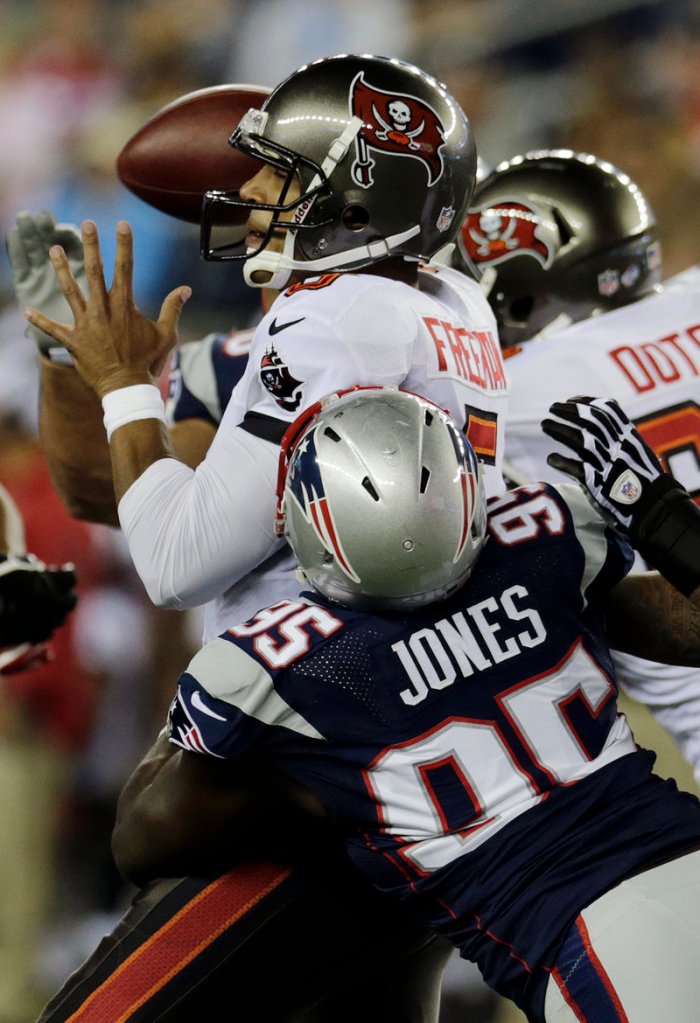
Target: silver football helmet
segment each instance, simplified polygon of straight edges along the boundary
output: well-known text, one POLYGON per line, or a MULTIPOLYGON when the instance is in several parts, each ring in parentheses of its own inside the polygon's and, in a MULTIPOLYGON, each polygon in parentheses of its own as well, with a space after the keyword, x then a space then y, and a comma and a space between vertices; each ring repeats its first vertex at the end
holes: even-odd
POLYGON ((243 259, 245 280, 252 286, 284 287, 293 269, 315 273, 362 269, 391 256, 427 260, 455 243, 474 187, 477 162, 473 137, 464 112, 442 83, 421 69, 403 61, 376 56, 344 54, 317 60, 296 71, 273 91, 260 109, 246 113, 229 140, 233 147, 277 168, 281 173, 281 193, 275 205, 243 201, 236 192, 214 191, 206 193, 202 210, 201 254, 206 260, 243 259), (239 241, 230 246, 214 244, 218 228, 242 223, 252 210, 273 212, 270 227, 257 250, 246 252, 239 241), (268 247, 274 231, 285 231, 284 251, 272 252, 268 247), (298 198, 290 199, 290 185, 295 178, 301 191, 298 198))
POLYGON ((366 610, 407 611, 448 596, 466 581, 483 544, 486 526, 486 505, 478 461, 463 433, 444 411, 426 399, 386 386, 331 395, 290 427, 283 443, 278 499, 278 533, 286 535, 303 575, 316 590, 336 602, 366 610))

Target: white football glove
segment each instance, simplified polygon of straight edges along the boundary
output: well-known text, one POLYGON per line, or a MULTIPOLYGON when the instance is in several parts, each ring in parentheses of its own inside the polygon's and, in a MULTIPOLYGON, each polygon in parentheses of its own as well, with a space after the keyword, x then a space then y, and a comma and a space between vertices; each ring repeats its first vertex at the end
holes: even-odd
MULTIPOLYGON (((68 259, 71 272, 82 291, 87 294, 87 280, 85 272, 82 241, 79 229, 74 224, 58 223, 49 211, 42 211, 34 215, 24 210, 17 215, 15 227, 9 229, 7 236, 7 249, 17 301, 20 307, 33 306, 50 318, 62 323, 72 323, 73 315, 61 289, 49 257, 49 250, 54 243, 62 246, 68 259)), ((63 346, 51 336, 33 325, 27 325, 25 334, 35 340, 42 354, 53 361, 71 365, 73 359, 63 346)))

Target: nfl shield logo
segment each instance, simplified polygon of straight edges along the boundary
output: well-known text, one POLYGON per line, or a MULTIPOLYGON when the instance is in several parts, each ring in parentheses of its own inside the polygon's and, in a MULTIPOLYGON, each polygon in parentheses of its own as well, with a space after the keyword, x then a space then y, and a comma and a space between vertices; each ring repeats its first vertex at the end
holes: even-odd
POLYGON ((631 480, 626 480, 620 488, 620 493, 623 498, 630 503, 636 502, 639 494, 639 487, 631 480))
POLYGON ((606 270, 599 274, 597 279, 598 283, 598 290, 600 294, 606 297, 611 297, 619 290, 620 284, 619 272, 614 270, 606 270))
POLYGON ((450 206, 442 208, 436 223, 437 228, 440 232, 444 232, 448 230, 452 223, 455 215, 455 209, 450 206))

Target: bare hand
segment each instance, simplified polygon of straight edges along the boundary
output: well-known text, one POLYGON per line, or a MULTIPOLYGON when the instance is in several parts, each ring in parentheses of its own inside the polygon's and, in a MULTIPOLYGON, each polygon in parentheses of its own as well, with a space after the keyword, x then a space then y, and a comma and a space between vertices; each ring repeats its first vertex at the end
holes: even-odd
POLYGON ((52 246, 49 255, 60 286, 74 317, 74 325, 62 324, 50 319, 32 307, 25 309, 25 316, 32 325, 52 336, 69 351, 83 380, 100 397, 113 390, 133 384, 155 382, 165 364, 168 354, 178 341, 177 329, 181 311, 192 291, 187 287, 177 287, 164 298, 157 322, 149 319, 135 306, 132 289, 133 245, 131 228, 124 220, 117 224, 117 245, 112 288, 108 292, 105 282, 97 229, 93 221, 83 221, 82 236, 89 295, 85 296, 73 276, 64 250, 59 246, 52 246))

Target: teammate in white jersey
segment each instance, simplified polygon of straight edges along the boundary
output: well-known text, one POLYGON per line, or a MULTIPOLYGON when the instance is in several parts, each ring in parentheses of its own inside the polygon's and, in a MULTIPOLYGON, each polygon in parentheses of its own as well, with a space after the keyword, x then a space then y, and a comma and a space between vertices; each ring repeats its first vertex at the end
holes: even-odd
MULTIPOLYGON (((208 610, 206 636, 224 628, 234 605, 237 617, 262 605, 258 577, 243 595, 246 605, 235 605, 240 594, 223 592, 281 549, 272 527, 278 439, 297 413, 332 388, 368 383, 392 383, 418 388, 450 407, 468 432, 498 490, 502 485, 499 470, 507 392, 494 318, 477 285, 445 265, 472 191, 476 159, 468 124, 460 108, 440 84, 420 70, 391 59, 345 56, 314 62, 274 90, 261 111, 251 111, 230 141, 261 159, 263 169, 234 195, 210 195, 202 234, 206 258, 218 257, 208 240, 218 210, 248 226, 240 255, 248 283, 282 292, 255 332, 247 372, 228 406, 225 418, 196 474, 175 457, 159 421, 164 413, 152 382, 176 338, 177 319, 187 291, 178 288, 166 299, 155 325, 134 309, 131 297, 131 237, 128 225, 119 224, 114 284, 108 293, 104 285, 95 225, 84 223, 82 239, 90 294, 77 287, 65 254, 53 247, 50 255, 77 325, 68 328, 35 311, 29 321, 68 349, 78 371, 55 366, 54 408, 86 382, 104 402, 119 513, 138 571, 156 602, 180 608, 215 600, 208 610), (59 373, 72 376, 63 397, 59 373)), ((98 404, 72 424, 93 449, 98 404)), ((289 596, 299 593, 290 565, 286 577, 289 596)))
MULTIPOLYGON (((467 255, 482 273, 499 325, 511 390, 506 437, 506 461, 517 483, 530 479, 557 481, 563 477, 545 461, 552 445, 539 426, 552 402, 570 394, 598 394, 616 399, 669 471, 700 502, 700 268, 693 267, 660 284, 661 262, 655 217, 639 188, 621 170, 592 156, 564 151, 542 151, 507 160, 478 185, 462 237, 467 255)), ((632 697, 646 704, 675 740, 700 782, 700 674, 697 669, 662 665, 616 653, 617 677, 632 697)))

